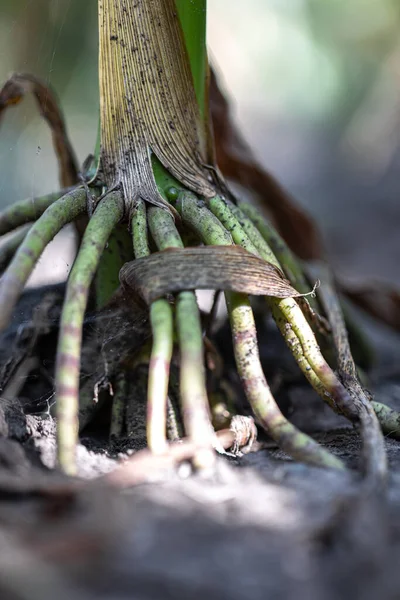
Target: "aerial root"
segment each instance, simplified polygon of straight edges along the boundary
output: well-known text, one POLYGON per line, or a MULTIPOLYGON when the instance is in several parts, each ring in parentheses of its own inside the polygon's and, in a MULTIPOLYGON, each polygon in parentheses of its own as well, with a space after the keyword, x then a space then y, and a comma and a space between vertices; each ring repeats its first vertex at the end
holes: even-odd
POLYGON ((342 461, 323 448, 309 436, 301 432, 284 417, 274 399, 263 373, 259 357, 256 330, 254 319, 248 298, 234 293, 226 293, 228 309, 233 337, 234 350, 237 368, 248 400, 258 421, 284 451, 295 459, 315 466, 342 469, 346 468, 342 461))
MULTIPOLYGON (((285 451, 298 460, 310 464, 341 469, 345 468, 342 461, 320 446, 308 436, 299 431, 285 419, 274 400, 264 376, 259 359, 257 341, 254 320, 248 298, 243 295, 231 292, 226 294, 227 301, 233 335, 233 343, 237 367, 248 399, 260 423, 285 451)), ((235 239, 248 250, 257 253, 251 242, 225 204, 218 199, 212 202, 212 212, 192 194, 184 193, 178 198, 177 207, 185 224, 193 229, 206 245, 231 245, 235 239), (230 236, 226 227, 230 227, 230 236), (221 218, 222 224, 217 217, 221 218)))
MULTIPOLYGON (((305 306, 294 298, 266 298, 273 316, 300 369, 317 392, 335 411, 360 424, 367 472, 385 480, 386 462, 382 438, 372 406, 385 432, 400 437, 400 415, 380 403, 372 403, 358 381, 350 352, 343 318, 332 286, 324 285, 323 290, 305 306), (321 303, 329 319, 339 360, 340 379, 330 368, 321 352, 314 334, 321 303)), ((199 310, 193 290, 176 293, 175 309, 165 297, 154 301, 150 307, 150 321, 153 338, 149 367, 147 398, 147 437, 149 450, 155 455, 164 456, 172 449, 167 440, 167 413, 169 380, 174 341, 174 314, 180 352, 180 393, 184 428, 196 465, 202 467, 213 466, 215 457, 212 447, 219 446, 211 422, 206 386, 202 332, 199 310)), ((82 244, 69 278, 61 321, 56 373, 58 432, 58 458, 61 468, 70 475, 76 472, 76 447, 78 432, 78 412, 81 429, 86 425, 95 409, 92 396, 83 390, 79 407, 79 379, 83 320, 90 286, 110 234, 124 214, 123 198, 119 191, 109 192, 98 205, 87 227, 82 244)), ((27 280, 45 247, 64 225, 86 211, 86 197, 84 188, 73 188, 60 198, 58 194, 51 194, 37 200, 18 203, 0 215, 0 235, 21 227, 0 249, 0 267, 11 260, 0 282, 0 329, 5 327, 27 280), (36 219, 34 225, 25 225, 36 219)), ((301 294, 309 293, 309 285, 300 264, 271 226, 251 207, 243 203, 238 206, 216 195, 205 203, 189 192, 181 192, 176 203, 183 222, 207 245, 237 245, 271 263, 283 272, 301 294)), ((236 364, 248 400, 258 421, 285 452, 297 460, 314 465, 339 469, 345 468, 343 462, 292 425, 282 414, 271 393, 260 364, 254 319, 248 297, 235 292, 226 292, 236 364)), ((148 229, 158 250, 183 247, 183 242, 170 213, 139 200, 131 211, 131 226, 135 259, 150 255, 148 229)), ((110 437, 120 436, 123 432, 126 406, 126 377, 122 372, 115 377, 110 437)))
MULTIPOLYGON (((336 409, 354 422, 358 417, 348 393, 327 363, 321 352, 313 332, 302 311, 294 298, 277 299, 271 297, 267 299, 270 308, 276 307, 285 319, 297 337, 302 347, 304 358, 298 366, 305 368, 305 360, 315 374, 313 381, 316 382, 318 377, 329 396, 324 395, 324 399, 332 396, 336 409)), ((258 237, 257 241, 259 248, 258 250, 250 237, 246 234, 237 218, 233 214, 227 201, 216 196, 210 202, 210 208, 220 221, 230 232, 235 243, 270 262, 282 271, 282 267, 266 241, 262 244, 258 237)), ((316 391, 320 392, 320 385, 316 391)), ((248 229, 250 235, 252 230, 248 229)))
MULTIPOLYGON (((388 466, 383 437, 377 416, 374 411, 369 392, 364 389, 360 383, 354 361, 351 352, 342 311, 332 283, 332 279, 329 268, 322 263, 313 265, 313 273, 317 274, 322 282, 318 293, 325 312, 331 324, 332 334, 336 352, 339 375, 349 393, 358 416, 359 424, 363 441, 364 459, 366 473, 374 482, 382 485, 386 483, 388 466)), ((383 409, 380 414, 389 414, 383 409)))
POLYGON ((21 226, 35 221, 55 202, 73 190, 71 188, 48 194, 38 198, 29 198, 15 203, 0 212, 0 236, 8 233, 21 226))
POLYGON ((2 276, 0 282, 0 331, 7 327, 10 317, 27 281, 44 249, 59 231, 68 223, 85 211, 85 195, 83 189, 75 189, 64 196, 49 206, 39 219, 33 224, 17 251, 8 267, 2 276))
POLYGON ((371 401, 371 404, 374 410, 380 424, 383 433, 388 436, 400 440, 400 413, 382 403, 374 401, 371 401))
POLYGON ((173 314, 172 307, 166 299, 160 299, 152 303, 150 310, 150 320, 153 337, 153 342, 149 369, 147 415, 147 439, 149 448, 155 453, 164 453, 166 446, 167 401, 170 366, 173 349, 173 314))
MULTIPOLYGON (((212 448, 215 438, 209 412, 204 365, 204 354, 200 316, 195 295, 192 291, 178 292, 176 299, 176 324, 180 353, 180 390, 183 421, 186 435, 199 449, 194 460, 197 467, 206 468, 214 464, 214 454, 212 448)), ((154 304, 159 303, 160 299, 152 305, 153 318, 158 330, 153 329, 157 345, 153 347, 152 356, 156 361, 150 365, 157 367, 160 375, 160 390, 163 394, 163 407, 166 411, 167 387, 170 361, 172 353, 172 328, 170 322, 171 314, 167 307, 166 301, 154 311, 154 304), (168 336, 162 343, 161 332, 161 327, 167 332, 168 336), (162 319, 154 317, 162 315, 162 319)), ((173 247, 182 249, 183 243, 174 223, 172 216, 163 209, 152 207, 148 209, 148 218, 149 228, 156 246, 160 250, 173 247)), ((152 419, 158 419, 153 407, 149 412, 152 419)), ((156 375, 152 376, 149 381, 156 383, 156 375)), ((154 428, 161 429, 161 424, 154 423, 154 428)), ((165 427, 163 411, 162 426, 165 427)), ((153 399, 149 397, 149 403, 153 404, 153 399)), ((149 432, 154 430, 149 424, 149 432)))
MULTIPOLYGON (((167 401, 170 366, 173 349, 173 319, 172 308, 166 299, 158 299, 150 306, 150 321, 153 340, 149 366, 149 371, 147 393, 147 418, 146 423, 147 441, 150 451, 156 454, 164 453, 167 445, 166 433, 167 425, 167 401)), ((131 223, 135 259, 150 255, 147 228, 147 213, 145 203, 140 199, 133 211, 131 223)), ((157 228, 157 213, 152 212, 149 217, 153 223, 153 228, 157 228)))
MULTIPOLYGON (((112 231, 123 216, 124 208, 121 192, 115 191, 108 194, 99 204, 88 224, 82 240, 81 246, 68 280, 65 299, 61 317, 57 354, 56 375, 56 393, 57 401, 56 405, 58 422, 57 432, 58 452, 58 461, 61 468, 68 474, 72 475, 76 473, 76 448, 78 437, 79 382, 82 333, 83 320, 88 298, 89 288, 94 276, 102 253, 112 231)), ((83 192, 82 199, 85 208, 86 198, 83 192)))

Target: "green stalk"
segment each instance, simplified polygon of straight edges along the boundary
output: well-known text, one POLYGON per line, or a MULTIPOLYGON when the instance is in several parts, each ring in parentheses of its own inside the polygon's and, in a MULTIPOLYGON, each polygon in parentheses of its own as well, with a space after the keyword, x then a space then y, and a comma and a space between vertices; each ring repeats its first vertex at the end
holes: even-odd
POLYGON ((20 246, 9 266, 3 275, 0 282, 0 330, 4 330, 7 326, 15 305, 27 281, 44 249, 59 231, 68 223, 72 221, 86 210, 86 198, 85 191, 81 188, 69 192, 48 207, 42 215, 34 224, 20 246))
MULTIPOLYGON (((204 354, 200 316, 194 292, 188 291, 178 293, 176 303, 176 319, 180 352, 180 390, 182 405, 183 419, 186 433, 199 448, 194 460, 198 467, 209 467, 214 461, 214 455, 212 451, 213 431, 209 414, 204 365, 204 354)), ((149 225, 152 236, 159 250, 173 247, 182 248, 183 244, 170 213, 158 208, 152 207, 148 211, 149 225)))
POLYGON ((124 208, 122 196, 119 192, 112 192, 100 202, 88 224, 83 238, 79 252, 69 277, 61 318, 59 339, 57 353, 56 377, 57 411, 58 425, 57 429, 58 457, 60 467, 67 473, 71 475, 76 473, 76 448, 78 432, 79 386, 80 363, 83 321, 88 297, 89 289, 105 246, 112 231, 123 216, 124 208))
MULTIPOLYGON (((248 399, 254 412, 262 425, 271 436, 287 453, 301 461, 316 465, 344 469, 343 463, 287 421, 282 414, 271 393, 263 373, 259 357, 254 319, 248 298, 244 294, 225 293, 233 335, 234 349, 237 367, 248 399)), ((217 198, 212 203, 212 209, 223 218, 225 225, 231 228, 230 234, 224 227, 214 214, 210 213, 206 205, 189 192, 178 196, 177 209, 186 225, 192 228, 206 245, 229 245, 233 243, 232 236, 246 242, 247 248, 252 248, 251 242, 246 237, 240 226, 225 209, 226 205, 217 198)))

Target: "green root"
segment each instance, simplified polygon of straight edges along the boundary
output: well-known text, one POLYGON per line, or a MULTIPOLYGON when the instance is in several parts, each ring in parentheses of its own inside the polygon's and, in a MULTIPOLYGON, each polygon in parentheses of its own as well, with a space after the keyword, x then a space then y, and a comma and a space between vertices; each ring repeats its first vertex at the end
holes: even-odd
MULTIPOLYGON (((186 433, 199 449, 194 458, 195 464, 200 467, 207 467, 212 465, 214 461, 212 446, 214 437, 209 413, 204 366, 204 354, 200 316, 194 292, 189 291, 177 293, 176 306, 176 322, 180 352, 180 389, 184 427, 186 433)), ((182 248, 183 244, 171 215, 162 209, 151 207, 148 211, 149 228, 158 250, 164 250, 171 247, 182 248)), ((168 374, 172 347, 166 343, 162 353, 170 352, 168 364, 168 374)), ((169 316, 158 326, 169 327, 169 316)), ((166 363, 162 356, 161 366, 166 372, 166 363)), ((158 340, 159 346, 161 342, 161 331, 158 340)), ((166 408, 166 393, 164 404, 166 408)), ((164 304, 163 311, 167 308, 164 304)))
POLYGON ((76 473, 76 447, 78 438, 79 380, 83 320, 88 298, 89 289, 105 246, 111 233, 124 214, 123 200, 120 192, 111 192, 99 204, 88 224, 76 259, 68 281, 65 300, 61 318, 56 367, 56 386, 58 429, 57 427, 58 459, 60 467, 68 474, 72 475, 76 473))
MULTIPOLYGON (((166 433, 167 419, 167 401, 170 366, 173 349, 173 321, 172 308, 166 300, 160 298, 150 306, 150 320, 152 331, 153 341, 150 359, 147 395, 147 417, 146 428, 148 448, 155 454, 165 452, 167 445, 166 433)), ((146 207, 141 199, 134 209, 131 223, 135 258, 148 256, 150 252, 148 242, 146 207)), ((157 213, 150 211, 149 218, 153 225, 153 229, 157 231, 157 213)))
POLYGON ((384 404, 372 400, 371 404, 374 410, 380 424, 383 433, 388 436, 398 440, 400 440, 400 413, 396 411, 384 404))
MULTIPOLYGON (((79 408, 79 379, 83 320, 90 286, 109 238, 124 214, 124 204, 120 192, 111 192, 100 202, 86 229, 80 249, 69 279, 61 321, 56 373, 58 431, 57 435, 59 464, 66 473, 76 473, 75 455, 78 433, 78 413, 81 428, 87 424, 95 410, 92 391, 83 388, 79 408)), ((294 458, 312 465, 343 469, 344 463, 287 421, 276 404, 264 376, 259 358, 254 318, 247 296, 229 291, 226 295, 237 367, 247 397, 258 421, 285 452, 294 458)), ((176 201, 176 206, 185 226, 207 245, 238 245, 273 264, 284 272, 293 285, 303 293, 309 292, 309 285, 298 262, 269 224, 246 205, 237 206, 217 196, 205 202, 189 192, 180 192, 176 201)), ((85 212, 87 199, 83 188, 76 188, 57 200, 57 195, 49 195, 34 203, 22 202, 0 215, 0 232, 9 231, 40 216, 35 224, 16 233, 4 247, 4 257, 15 254, 0 283, 0 301, 3 307, 0 317, 0 326, 4 327, 27 280, 44 248, 64 225, 85 212)), ((183 291, 176 294, 175 314, 180 354, 180 391, 184 430, 198 450, 194 460, 199 467, 211 466, 214 461, 215 434, 212 427, 206 388, 202 331, 199 311, 194 291, 183 291)), ((320 396, 335 410, 353 421, 361 423, 362 430, 374 432, 373 439, 380 443, 368 411, 360 412, 360 388, 344 386, 323 357, 311 326, 296 299, 267 298, 270 309, 285 340, 303 373, 320 396)), ((153 453, 164 454, 167 449, 168 411, 168 391, 174 340, 173 308, 166 298, 151 303, 150 320, 153 338, 149 369, 147 396, 147 445, 153 453)), ((134 257, 141 258, 150 254, 148 233, 159 251, 183 247, 182 238, 170 213, 139 200, 130 214, 134 257)), ((126 409, 126 378, 116 374, 110 436, 117 437, 123 433, 126 409)), ((386 430, 399 431, 395 412, 380 405, 377 413, 386 430)), ((378 460, 376 452, 369 469, 383 472, 385 467, 381 454, 378 460)), ((371 445, 363 434, 364 446, 371 445)), ((373 453, 367 449, 366 454, 371 457, 373 453)))
MULTIPOLYGON (((298 347, 294 356, 304 374, 317 391, 330 406, 351 420, 356 421, 358 416, 355 410, 350 396, 327 363, 321 352, 314 334, 301 309, 294 298, 283 299, 269 298, 268 303, 275 318, 279 316, 281 331, 283 326, 282 319, 288 323, 284 325, 285 329, 291 328, 298 340, 302 350, 301 361, 296 358, 300 356, 298 347)), ((265 240, 257 238, 258 252, 253 241, 245 233, 237 219, 232 215, 229 222, 230 230, 235 243, 243 245, 243 239, 247 250, 261 256, 282 270, 282 266, 265 240)), ((218 198, 219 213, 231 213, 230 208, 227 203, 218 198)), ((288 337, 292 337, 290 333, 284 336, 287 342, 288 337)), ((228 223, 226 217, 224 223, 228 223)), ((252 230, 248 229, 250 235, 252 230)), ((289 348, 293 347, 292 343, 289 348)))
POLYGON ((159 299, 152 304, 150 310, 150 320, 153 337, 153 342, 149 369, 147 415, 147 439, 149 448, 152 452, 161 454, 166 451, 167 443, 166 437, 167 401, 170 366, 173 349, 173 315, 172 308, 166 299, 159 299))
POLYGON ((242 295, 233 293, 226 293, 228 309, 233 337, 234 352, 238 371, 248 400, 258 421, 284 451, 295 459, 315 466, 339 469, 345 469, 343 462, 322 447, 307 435, 299 431, 283 416, 274 399, 263 373, 259 357, 257 337, 255 324, 249 300, 242 295))
POLYGON ((7 326, 15 305, 19 298, 27 281, 44 249, 59 231, 68 223, 72 221, 86 210, 86 197, 83 189, 75 189, 64 196, 49 206, 38 220, 32 226, 1 279, 0 284, 0 331, 4 330, 7 326))
POLYGON ((336 405, 331 395, 326 391, 325 387, 314 371, 305 357, 302 346, 298 338, 284 316, 282 312, 277 305, 270 305, 271 313, 285 341, 303 374, 322 399, 329 405, 332 410, 336 411, 336 405))
POLYGON ((37 198, 30 198, 15 203, 0 213, 0 235, 3 235, 27 223, 36 221, 53 203, 73 190, 65 189, 60 191, 37 198))
MULTIPOLYGON (((358 415, 363 442, 365 467, 368 474, 375 480, 385 484, 387 474, 387 461, 383 437, 377 416, 370 401, 370 395, 361 385, 358 376, 356 367, 351 352, 345 322, 339 301, 334 290, 329 269, 324 264, 313 266, 322 282, 318 291, 319 297, 332 328, 332 332, 336 353, 339 374, 351 398, 358 415)), ((381 414, 385 414, 385 411, 381 410, 381 414)))
MULTIPOLYGON (((322 448, 308 436, 299 431, 284 418, 271 393, 262 371, 259 359, 253 315, 248 300, 245 296, 236 294, 227 294, 232 329, 234 333, 234 349, 237 366, 248 398, 261 424, 267 431, 290 455, 303 462, 315 465, 344 468, 341 461, 322 448)), ((255 250, 237 220, 225 210, 225 204, 216 199, 212 204, 213 215, 209 212, 208 208, 192 194, 184 193, 178 198, 177 207, 185 224, 193 229, 206 245, 231 245, 234 238, 247 245, 247 249, 255 250), (220 216, 224 223, 225 227, 221 223, 215 214, 220 216), (230 234, 225 228, 230 227, 230 234)))

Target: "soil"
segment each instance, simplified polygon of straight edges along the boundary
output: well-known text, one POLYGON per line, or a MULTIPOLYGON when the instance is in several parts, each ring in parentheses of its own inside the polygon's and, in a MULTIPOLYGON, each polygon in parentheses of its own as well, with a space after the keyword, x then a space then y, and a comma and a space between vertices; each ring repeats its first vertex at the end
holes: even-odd
MULTIPOLYGON (((2 386, 0 426, 0 598, 14 600, 50 600, 133 599, 137 600, 180 599, 294 599, 399 598, 400 574, 400 442, 386 438, 390 468, 388 491, 371 489, 363 479, 359 464, 360 444, 358 435, 346 421, 334 415, 297 375, 279 339, 265 322, 260 344, 265 368, 290 419, 344 459, 350 468, 348 472, 334 472, 296 464, 265 438, 257 451, 241 457, 220 456, 213 474, 193 473, 186 462, 178 469, 168 468, 149 473, 139 484, 119 486, 106 474, 125 467, 143 444, 140 434, 110 443, 101 422, 84 432, 78 450, 79 478, 66 478, 55 467, 55 423, 52 416, 54 357, 63 286, 52 286, 28 292, 20 302, 9 330, 0 338, 0 359, 2 386)), ((380 359, 370 378, 376 399, 400 410, 400 377, 387 358, 393 355, 384 333, 374 336, 380 359)), ((89 343, 93 324, 89 317, 85 332, 85 343, 89 343)))

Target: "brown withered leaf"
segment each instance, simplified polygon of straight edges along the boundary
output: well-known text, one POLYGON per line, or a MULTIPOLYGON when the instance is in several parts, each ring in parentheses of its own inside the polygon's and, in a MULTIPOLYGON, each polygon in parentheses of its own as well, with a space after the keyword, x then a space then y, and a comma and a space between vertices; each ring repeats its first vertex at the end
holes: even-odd
POLYGON ((42 116, 47 121, 52 133, 53 144, 59 164, 59 179, 62 187, 72 186, 78 182, 78 171, 77 160, 68 137, 63 116, 56 97, 52 90, 37 78, 28 74, 13 74, 4 84, 0 91, 0 120, 6 109, 11 106, 19 103, 25 95, 30 93, 34 96, 42 116))
POLYGON ((291 285, 280 270, 268 262, 250 253, 238 246, 204 246, 206 247, 171 248, 125 264, 120 272, 120 280, 124 289, 133 292, 134 297, 139 296, 148 304, 167 294, 185 290, 209 289, 233 291, 253 295, 260 295, 280 297, 295 297, 300 295, 291 285))
POLYGON ((209 172, 204 166, 206 155, 206 138, 196 99, 183 36, 174 0, 136 0, 132 2, 122 2, 118 0, 101 0, 99 4, 100 46, 99 64, 100 82, 102 165, 107 186, 122 185, 126 201, 134 203, 139 197, 153 204, 165 206, 165 202, 159 193, 154 178, 151 161, 151 151, 155 154, 166 169, 186 187, 201 196, 210 197, 215 194, 209 172))
POLYGON ((304 260, 320 259, 322 255, 322 243, 318 232, 310 217, 297 206, 293 202, 272 176, 259 165, 248 145, 233 122, 228 102, 219 87, 215 73, 211 71, 210 78, 209 103, 214 136, 217 163, 224 176, 237 182, 247 189, 253 191, 270 213, 276 226, 288 245, 298 257, 304 260))
POLYGON ((340 281, 337 284, 340 291, 363 310, 378 320, 384 323, 395 330, 400 331, 400 291, 387 285, 374 282, 362 284, 351 284, 340 281))

